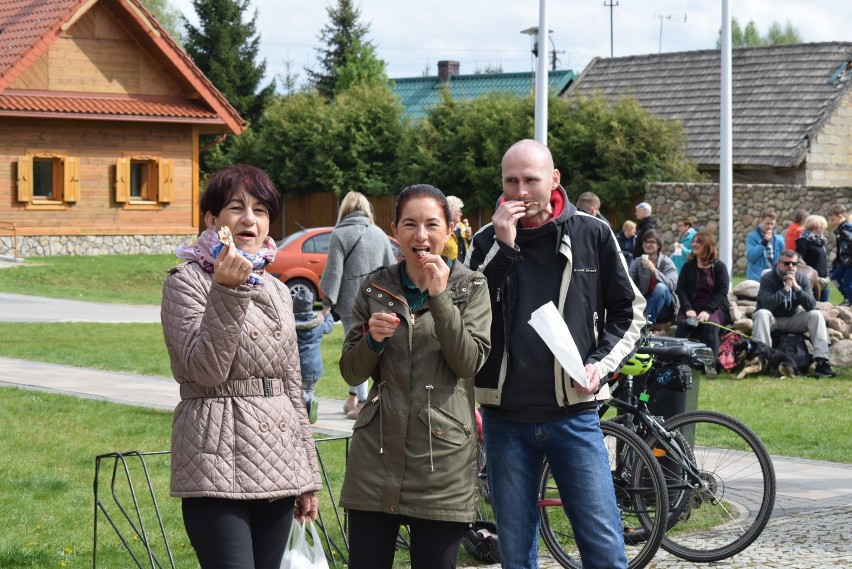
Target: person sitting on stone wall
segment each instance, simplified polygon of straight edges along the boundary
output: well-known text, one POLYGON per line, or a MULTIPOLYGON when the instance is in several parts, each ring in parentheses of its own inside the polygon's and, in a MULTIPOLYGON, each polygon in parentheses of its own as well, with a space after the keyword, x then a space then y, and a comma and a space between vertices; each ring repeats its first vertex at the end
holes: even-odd
POLYGON ((837 376, 829 365, 828 338, 826 324, 822 313, 816 309, 816 303, 810 281, 798 271, 799 254, 791 250, 783 250, 775 267, 765 272, 761 278, 756 310, 753 315, 754 337, 768 346, 772 346, 771 333, 773 329, 789 332, 808 333, 813 346, 814 358, 816 363, 814 373, 818 377, 830 378, 837 376))
POLYGON ((679 301, 675 293, 678 277, 678 272, 672 260, 661 252, 662 246, 661 235, 654 229, 645 232, 641 245, 644 253, 634 259, 629 267, 629 275, 647 302, 646 309, 646 317, 649 327, 659 322, 670 322, 678 312, 679 301))

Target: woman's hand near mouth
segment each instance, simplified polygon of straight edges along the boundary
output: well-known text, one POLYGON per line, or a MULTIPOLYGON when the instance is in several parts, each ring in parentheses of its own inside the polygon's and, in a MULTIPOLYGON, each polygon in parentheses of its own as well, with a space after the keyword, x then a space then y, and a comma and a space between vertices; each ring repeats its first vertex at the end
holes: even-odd
POLYGON ((225 245, 222 251, 214 261, 214 265, 213 280, 218 283, 228 288, 235 289, 245 282, 248 278, 252 269, 251 263, 241 255, 236 254, 236 247, 225 245))
POLYGON ((428 254, 421 257, 419 260, 427 279, 426 282, 428 290, 430 296, 435 297, 446 289, 448 278, 450 273, 450 269, 442 257, 438 255, 428 254))

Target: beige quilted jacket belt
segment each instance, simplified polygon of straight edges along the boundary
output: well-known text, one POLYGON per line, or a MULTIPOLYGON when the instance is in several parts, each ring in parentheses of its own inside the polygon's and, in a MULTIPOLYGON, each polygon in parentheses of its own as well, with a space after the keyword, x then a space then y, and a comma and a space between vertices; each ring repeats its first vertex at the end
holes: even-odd
POLYGON ((201 398, 234 397, 262 396, 267 397, 279 396, 285 393, 284 380, 277 378, 259 378, 251 377, 247 379, 230 379, 214 387, 207 387, 192 383, 185 383, 180 385, 180 395, 182 400, 201 398))

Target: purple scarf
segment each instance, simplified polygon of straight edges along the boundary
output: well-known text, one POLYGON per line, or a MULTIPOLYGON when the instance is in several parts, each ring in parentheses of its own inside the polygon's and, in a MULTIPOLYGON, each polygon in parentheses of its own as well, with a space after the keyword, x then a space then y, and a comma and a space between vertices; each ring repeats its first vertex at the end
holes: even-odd
MULTIPOLYGON (((178 258, 193 260, 199 263, 209 273, 213 273, 213 263, 224 246, 219 240, 215 231, 208 229, 201 233, 195 243, 176 248, 175 253, 178 258)), ((262 283, 261 275, 263 274, 265 266, 273 261, 277 250, 274 240, 267 236, 257 254, 249 254, 239 249, 235 250, 252 264, 253 270, 244 284, 254 286, 262 283)))

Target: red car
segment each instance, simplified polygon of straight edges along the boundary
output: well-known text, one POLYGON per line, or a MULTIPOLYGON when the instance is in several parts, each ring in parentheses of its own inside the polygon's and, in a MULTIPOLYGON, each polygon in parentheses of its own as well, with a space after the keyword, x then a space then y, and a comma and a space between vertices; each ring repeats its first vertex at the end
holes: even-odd
MULTIPOLYGON (((278 250, 274 262, 267 266, 267 271, 287 285, 292 296, 300 289, 308 289, 317 301, 322 300, 322 293, 319 286, 320 280, 326 264, 331 236, 334 227, 318 227, 299 231, 288 236, 278 243, 278 250)), ((391 242, 394 255, 398 255, 399 245, 395 239, 388 237, 391 242)))

